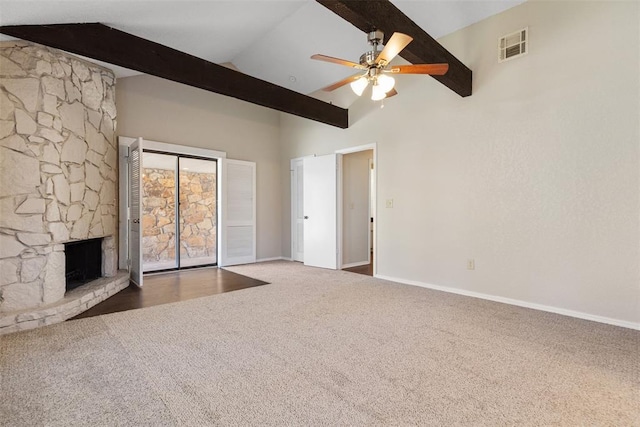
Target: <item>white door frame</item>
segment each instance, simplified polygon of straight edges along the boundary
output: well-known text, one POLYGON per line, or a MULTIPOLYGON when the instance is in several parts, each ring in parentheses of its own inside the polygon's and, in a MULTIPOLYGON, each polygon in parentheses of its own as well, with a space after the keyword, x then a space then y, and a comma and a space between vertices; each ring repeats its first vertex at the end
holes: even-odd
MULTIPOLYGON (((127 162, 129 146, 138 138, 123 136, 118 136, 119 156, 119 269, 128 269, 129 249, 128 222, 130 217, 128 196, 129 178, 128 164, 127 162)), ((227 155, 226 152, 220 151, 153 141, 144 139, 144 148, 158 151, 162 151, 174 154, 183 154, 213 159, 217 160, 226 159, 227 155)), ((222 225, 220 221, 222 210, 221 203, 218 203, 216 216, 218 220, 218 231, 222 225)), ((222 190, 221 179, 217 179, 217 194, 220 195, 222 190)), ((218 249, 220 248, 220 233, 218 233, 218 249)), ((220 254, 218 250, 218 264, 220 260, 220 254)))
POLYGON ((373 239, 373 231, 375 227, 375 223, 370 221, 373 216, 373 210, 375 206, 376 201, 374 192, 375 182, 375 164, 373 158, 368 161, 369 173, 368 177, 369 189, 369 206, 368 215, 369 219, 368 234, 368 260, 371 264, 372 247, 373 239))
MULTIPOLYGON (((336 150, 335 154, 347 154, 370 150, 373 150, 373 178, 374 184, 370 190, 370 197, 373 202, 371 215, 374 219, 373 226, 373 276, 375 277, 377 273, 378 252, 377 233, 378 226, 377 211, 377 173, 378 169, 377 152, 377 142, 368 144, 336 150)), ((339 254, 343 254, 343 237, 342 233, 343 225, 343 203, 337 203, 338 237, 339 254)), ((338 177, 338 181, 339 197, 341 198, 343 183, 343 177, 342 170, 339 170, 338 177)), ((340 255, 338 269, 343 269, 342 257, 340 255)), ((343 166, 340 162, 340 168, 343 166)))

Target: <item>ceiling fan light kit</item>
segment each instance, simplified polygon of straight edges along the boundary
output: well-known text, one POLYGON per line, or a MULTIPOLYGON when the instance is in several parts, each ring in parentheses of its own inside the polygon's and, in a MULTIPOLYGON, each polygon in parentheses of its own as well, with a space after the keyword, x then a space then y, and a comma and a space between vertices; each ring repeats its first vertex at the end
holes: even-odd
POLYGON ((396 32, 386 43, 383 50, 379 52, 378 47, 383 41, 384 33, 378 29, 367 33, 367 41, 372 45, 373 49, 362 54, 358 63, 350 61, 318 54, 312 56, 311 59, 324 61, 346 66, 360 70, 365 72, 350 76, 322 89, 328 92, 349 84, 356 95, 361 96, 370 82, 372 86, 372 94, 371 99, 375 101, 384 99, 397 94, 394 88, 396 80, 385 73, 404 74, 444 75, 448 70, 448 64, 419 64, 393 67, 389 69, 386 68, 393 58, 399 54, 414 38, 405 34, 396 32))
POLYGON ((371 76, 369 72, 350 84, 351 88, 356 95, 361 96, 371 81, 372 85, 372 100, 380 100, 386 97, 386 94, 394 88, 395 84, 395 78, 383 74, 371 76))
POLYGON ((372 94, 371 99, 374 101, 382 100, 387 97, 387 95, 384 91, 380 85, 374 84, 372 87, 372 94))
POLYGON ((350 84, 350 86, 353 91, 356 95, 361 96, 364 91, 368 85, 369 81, 368 81, 367 77, 364 76, 359 78, 350 84))
POLYGON ((375 83, 378 86, 382 89, 383 93, 386 93, 393 89, 395 84, 395 79, 392 77, 383 74, 379 76, 378 77, 375 83))

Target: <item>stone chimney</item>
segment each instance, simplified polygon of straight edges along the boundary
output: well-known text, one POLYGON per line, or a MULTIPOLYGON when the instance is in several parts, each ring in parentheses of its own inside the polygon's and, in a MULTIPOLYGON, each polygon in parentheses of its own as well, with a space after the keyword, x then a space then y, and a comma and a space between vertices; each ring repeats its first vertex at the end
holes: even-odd
POLYGON ((0 313, 10 313, 51 304, 63 298, 65 291, 65 269, 64 242, 103 237, 103 276, 115 276, 117 267, 116 237, 117 233, 117 147, 114 134, 116 124, 115 79, 112 71, 57 50, 29 43, 12 41, 0 43, 0 313))

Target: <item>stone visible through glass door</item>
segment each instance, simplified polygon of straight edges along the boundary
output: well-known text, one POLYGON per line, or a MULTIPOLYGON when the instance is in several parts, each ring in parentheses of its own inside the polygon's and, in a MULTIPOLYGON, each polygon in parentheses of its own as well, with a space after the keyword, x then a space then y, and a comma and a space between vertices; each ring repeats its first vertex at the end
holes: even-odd
POLYGON ((180 267, 214 264, 217 262, 217 220, 216 216, 217 208, 217 190, 216 162, 211 160, 198 159, 179 157, 179 187, 180 201, 179 205, 180 267))
POLYGON ((205 265, 217 264, 217 164, 215 160, 198 159, 169 154, 150 152, 143 152, 142 188, 142 221, 143 233, 142 240, 143 270, 147 272, 205 265))

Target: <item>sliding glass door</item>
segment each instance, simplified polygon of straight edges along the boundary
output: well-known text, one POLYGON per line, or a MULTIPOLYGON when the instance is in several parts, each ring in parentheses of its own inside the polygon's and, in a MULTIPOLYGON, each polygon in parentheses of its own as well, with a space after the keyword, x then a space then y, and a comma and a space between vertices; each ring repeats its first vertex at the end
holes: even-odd
POLYGON ((216 202, 216 161, 180 157, 179 162, 179 228, 180 244, 179 263, 180 267, 185 267, 212 264, 217 263, 216 202))
POLYGON ((142 170, 142 241, 143 271, 147 272, 217 264, 217 226, 216 161, 209 159, 199 159, 170 154, 144 151, 143 155, 142 170))

